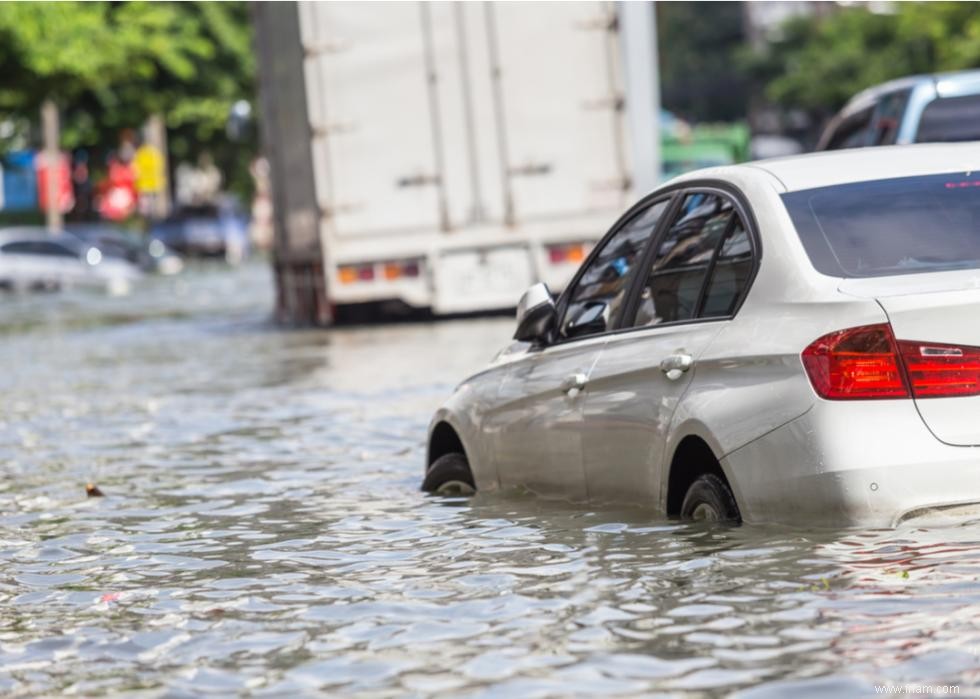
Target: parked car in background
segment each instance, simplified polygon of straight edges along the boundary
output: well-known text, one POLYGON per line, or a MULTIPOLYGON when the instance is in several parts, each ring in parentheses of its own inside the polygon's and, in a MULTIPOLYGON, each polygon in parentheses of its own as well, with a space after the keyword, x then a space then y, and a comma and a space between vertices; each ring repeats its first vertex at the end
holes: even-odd
POLYGON ((236 264, 245 258, 249 250, 248 219, 234 200, 226 199, 217 204, 179 207, 167 220, 156 223, 151 227, 150 237, 161 242, 182 255, 209 257, 223 257, 232 264, 236 264))
POLYGON ((945 74, 912 76, 891 81, 860 92, 832 119, 820 138, 816 151, 868 146, 936 142, 980 140, 980 69, 945 74))
POLYGON ((617 222, 592 251, 556 303, 543 284, 531 288, 519 302, 516 338, 486 369, 463 381, 436 413, 430 427, 424 491, 480 491, 516 486, 574 501, 639 503, 663 514, 689 518, 888 526, 939 509, 979 512, 980 381, 980 144, 932 144, 815 154, 702 170, 673 180, 640 201, 617 222))
POLYGON ((128 262, 137 266, 145 272, 168 275, 179 273, 183 268, 183 259, 160 240, 154 238, 144 239, 132 234, 128 234, 116 227, 101 223, 79 224, 68 224, 67 232, 83 241, 96 246, 107 257, 128 262))
POLYGON ((112 293, 127 293, 133 282, 143 276, 139 268, 125 260, 116 259, 105 254, 96 246, 85 242, 70 234, 50 232, 40 227, 22 227, 16 228, 0 229, 0 288, 17 291, 54 290, 79 287, 104 289, 112 293))

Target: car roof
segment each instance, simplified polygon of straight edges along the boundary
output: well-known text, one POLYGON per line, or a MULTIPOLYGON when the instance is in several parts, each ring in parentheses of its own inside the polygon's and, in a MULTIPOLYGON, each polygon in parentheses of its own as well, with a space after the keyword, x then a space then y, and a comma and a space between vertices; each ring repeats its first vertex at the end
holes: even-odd
POLYGON ((819 152, 764 160, 691 172, 676 178, 672 182, 721 177, 737 173, 748 175, 764 171, 781 182, 788 192, 847 183, 932 174, 980 172, 980 141, 976 142, 934 143, 859 148, 819 152))
POLYGON ((80 245, 81 241, 75 236, 69 233, 60 233, 51 231, 39 226, 20 226, 14 227, 0 228, 0 243, 4 244, 12 242, 29 241, 49 241, 76 246, 80 245))
POLYGON ((934 85, 937 96, 944 97, 980 93, 980 69, 931 74, 922 74, 903 77, 869 87, 852 96, 841 111, 842 114, 848 115, 873 105, 881 96, 895 91, 914 88, 920 85, 934 85))

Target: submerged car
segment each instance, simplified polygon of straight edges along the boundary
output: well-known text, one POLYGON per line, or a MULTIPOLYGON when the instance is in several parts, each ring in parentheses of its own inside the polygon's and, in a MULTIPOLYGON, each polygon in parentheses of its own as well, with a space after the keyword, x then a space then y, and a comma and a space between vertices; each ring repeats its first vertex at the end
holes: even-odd
POLYGON ((234 199, 226 199, 217 204, 181 207, 165 220, 155 223, 150 230, 150 237, 161 242, 182 255, 209 257, 224 257, 230 264, 239 264, 249 252, 248 220, 234 199))
POLYGON ((16 291, 59 290, 65 288, 91 288, 125 294, 142 274, 138 268, 126 261, 115 259, 103 253, 97 246, 87 243, 72 235, 48 231, 41 227, 22 227, 16 228, 0 229, 0 288, 16 291))
POLYGON ((462 382, 434 416, 429 431, 424 491, 449 492, 519 487, 573 501, 637 503, 664 515, 707 520, 773 521, 888 526, 939 509, 972 510, 980 498, 980 144, 902 146, 822 153, 701 170, 675 179, 638 202, 603 236, 557 301, 539 284, 520 299, 516 337, 484 370, 462 382))
POLYGON ((67 232, 83 241, 95 246, 107 257, 119 260, 124 260, 138 267, 145 272, 166 275, 178 274, 184 267, 182 258, 156 238, 142 239, 113 226, 101 223, 73 223, 68 226, 67 232))
POLYGON ((934 142, 953 142, 980 140, 980 69, 932 75, 919 75, 902 78, 869 88, 854 96, 826 127, 817 145, 817 150, 833 150, 869 146, 934 142))

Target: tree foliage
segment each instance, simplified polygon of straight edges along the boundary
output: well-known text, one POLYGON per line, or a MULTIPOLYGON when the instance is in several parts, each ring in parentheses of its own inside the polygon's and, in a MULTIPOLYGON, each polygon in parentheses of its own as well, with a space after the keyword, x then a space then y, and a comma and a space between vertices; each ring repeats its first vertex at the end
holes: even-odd
POLYGON ((835 112, 855 93, 865 88, 900 76, 980 67, 980 2, 909 2, 893 4, 890 14, 873 13, 862 7, 844 7, 828 14, 793 18, 781 27, 780 35, 763 49, 745 55, 744 64, 765 86, 765 94, 770 100, 787 107, 804 109, 819 120, 835 112))
POLYGON ((85 147, 98 152, 115 147, 121 128, 138 129, 151 113, 163 114, 168 130, 171 154, 179 159, 193 157, 196 152, 209 149, 227 168, 240 169, 243 151, 254 151, 255 143, 232 145, 224 133, 232 104, 253 96, 255 67, 248 7, 242 2, 62 2, 40 3, 0 3, 0 67, 4 76, 0 86, 0 119, 36 121, 41 102, 53 98, 62 112, 62 147, 85 147))
POLYGON ((746 97, 747 80, 734 59, 744 40, 742 2, 663 2, 656 5, 662 103, 665 108, 688 120, 696 121, 731 121, 744 119, 748 105, 746 97))

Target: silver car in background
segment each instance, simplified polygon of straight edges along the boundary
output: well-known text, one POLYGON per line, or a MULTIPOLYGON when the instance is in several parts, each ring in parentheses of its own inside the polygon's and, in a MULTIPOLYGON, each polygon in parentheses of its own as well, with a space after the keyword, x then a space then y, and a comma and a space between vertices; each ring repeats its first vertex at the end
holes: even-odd
POLYGON ((70 234, 50 232, 40 227, 0 228, 0 288, 16 291, 58 290, 68 288, 91 288, 119 294, 128 292, 134 282, 143 276, 141 271, 129 262, 106 255, 96 246, 85 242, 70 234))
POLYGON ((980 503, 980 144, 922 145, 840 151, 702 170, 673 180, 631 208, 598 243, 556 303, 540 284, 521 299, 515 343, 501 351, 486 369, 465 380, 435 414, 430 426, 424 490, 438 492, 523 488, 572 501, 636 503, 664 515, 690 518, 889 526, 937 509, 961 512, 980 503))
POLYGON ((869 88, 855 95, 831 121, 821 135, 816 150, 832 150, 869 146, 937 142, 955 142, 980 140, 980 69, 932 75, 919 75, 902 78, 869 88))

